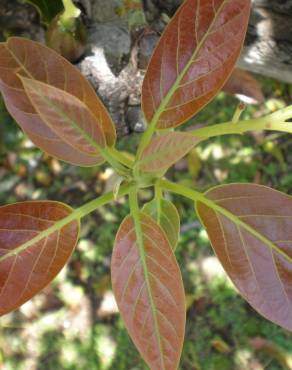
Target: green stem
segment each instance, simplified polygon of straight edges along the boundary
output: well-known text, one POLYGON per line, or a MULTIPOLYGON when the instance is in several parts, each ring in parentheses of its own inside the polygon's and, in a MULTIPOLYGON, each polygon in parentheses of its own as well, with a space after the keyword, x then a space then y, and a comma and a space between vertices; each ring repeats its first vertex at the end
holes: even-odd
POLYGON ((249 131, 260 131, 264 130, 285 132, 292 133, 292 122, 286 122, 287 120, 292 118, 292 105, 287 107, 279 110, 274 113, 268 115, 259 119, 244 120, 236 122, 236 124, 232 124, 235 120, 228 122, 214 125, 207 127, 202 128, 192 131, 193 135, 199 138, 206 139, 217 136, 229 134, 242 134, 249 131))
POLYGON ((243 112, 246 107, 244 103, 239 103, 237 107, 233 117, 232 119, 232 123, 234 124, 238 123, 241 116, 243 112))
POLYGON ((134 164, 134 160, 130 159, 127 155, 122 152, 118 150, 114 147, 108 147, 108 152, 114 159, 122 164, 127 167, 132 169, 134 164))
POLYGON ((118 174, 124 177, 128 177, 130 174, 130 173, 129 169, 124 166, 121 161, 122 160, 119 161, 115 154, 114 156, 112 148, 108 147, 102 148, 99 147, 99 149, 103 157, 113 168, 118 174))
POLYGON ((285 258, 289 263, 292 263, 292 258, 289 256, 275 244, 270 240, 256 230, 252 227, 243 221, 237 216, 208 198, 203 194, 182 185, 173 183, 166 180, 159 180, 158 182, 162 188, 168 191, 181 195, 190 199, 196 202, 200 202, 204 204, 208 207, 219 213, 224 216, 238 226, 241 227, 247 231, 270 248, 270 249, 275 251, 285 258))
POLYGON ((283 132, 292 133, 292 122, 276 122, 272 120, 272 116, 268 116, 260 119, 255 119, 240 121, 236 124, 232 124, 232 121, 226 123, 218 124, 198 129, 191 131, 192 134, 198 138, 207 139, 212 137, 225 135, 230 134, 242 134, 249 131, 260 131, 264 130, 273 131, 278 131, 283 132))
MULTIPOLYGON (((42 231, 35 237, 29 240, 15 249, 4 255, 0 257, 0 262, 12 256, 17 255, 23 251, 41 240, 48 237, 53 233, 61 229, 65 226, 73 221, 80 221, 80 219, 91 213, 100 207, 114 200, 114 195, 112 191, 101 196, 74 210, 71 214, 64 218, 58 221, 52 226, 42 231)), ((118 193, 118 197, 121 197, 129 193, 130 187, 129 183, 121 186, 118 193)))

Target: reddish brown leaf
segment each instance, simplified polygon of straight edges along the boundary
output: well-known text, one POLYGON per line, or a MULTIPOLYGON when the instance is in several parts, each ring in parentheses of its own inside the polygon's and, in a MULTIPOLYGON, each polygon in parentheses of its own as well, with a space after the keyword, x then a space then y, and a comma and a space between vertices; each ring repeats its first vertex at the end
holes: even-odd
POLYGON ((190 118, 210 101, 222 87, 229 76, 239 55, 243 43, 248 21, 250 9, 250 0, 186 0, 173 18, 163 34, 150 62, 143 84, 142 95, 142 105, 148 123, 152 121, 161 129, 178 126, 190 118))
POLYGON ((196 144, 201 140, 189 133, 177 132, 171 132, 162 136, 158 136, 154 137, 145 149, 142 154, 140 163, 140 167, 143 171, 150 172, 156 172, 161 170, 165 170, 175 163, 187 154, 192 148, 196 144))
POLYGON ((43 235, 48 228, 56 224, 57 221, 69 215, 73 211, 70 207, 58 202, 41 201, 39 202, 27 202, 14 204, 0 207, 0 316, 17 308, 31 298, 51 282, 51 281, 63 267, 69 258, 77 242, 79 229, 79 222, 75 221, 70 222, 65 226, 47 236, 43 235), (38 241, 33 239, 41 236, 45 236, 38 241))
POLYGON ((34 143, 50 154, 68 162, 84 166, 94 165, 102 161, 100 156, 87 155, 82 153, 60 137, 46 125, 37 113, 26 93, 18 75, 48 84, 56 88, 64 91, 83 102, 97 119, 102 128, 108 145, 113 145, 115 141, 115 130, 111 119, 107 111, 88 82, 77 69, 54 51, 38 43, 25 39, 12 37, 5 43, 0 43, 0 89, 8 109, 11 114, 29 136, 34 143))
POLYGON ((136 234, 132 217, 128 216, 121 225, 116 238, 112 259, 112 281, 114 293, 123 319, 136 346, 151 369, 160 370, 176 370, 178 365, 183 343, 185 320, 185 301, 183 285, 180 271, 171 247, 164 233, 151 217, 143 213, 140 213, 143 247, 139 247, 139 243, 136 239, 136 234))
POLYGON ((39 116, 46 125, 50 129, 66 143, 70 145, 75 149, 86 155, 90 155, 96 158, 99 154, 99 147, 102 148, 105 146, 105 139, 102 131, 96 119, 83 102, 73 96, 61 90, 41 82, 25 78, 21 78, 26 92, 39 116))
POLYGON ((197 203, 197 211, 206 228, 216 254, 230 277, 244 298, 261 314, 268 319, 287 329, 292 331, 292 203, 292 197, 263 186, 248 184, 233 184, 216 187, 207 192, 206 197, 213 202, 208 206, 200 202, 197 203))
POLYGON ((228 93, 235 95, 239 95, 239 99, 240 98, 247 103, 251 104, 255 104, 264 102, 264 97, 260 83, 248 72, 240 69, 239 68, 235 68, 230 77, 224 86, 222 90, 228 93))

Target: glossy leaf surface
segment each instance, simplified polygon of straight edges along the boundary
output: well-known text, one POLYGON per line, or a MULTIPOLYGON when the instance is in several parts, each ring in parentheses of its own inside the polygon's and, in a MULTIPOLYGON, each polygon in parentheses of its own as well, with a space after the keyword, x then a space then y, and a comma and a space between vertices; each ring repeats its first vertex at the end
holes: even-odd
POLYGON ((207 192, 206 196, 215 206, 206 206, 202 202, 197 203, 197 211, 206 228, 216 254, 230 277, 245 299, 261 314, 268 319, 287 329, 292 331, 292 203, 292 197, 269 188, 263 186, 248 184, 233 184, 216 187, 207 192))
POLYGON ((175 163, 187 154, 192 148, 196 144, 201 140, 197 138, 193 135, 188 133, 178 132, 171 132, 161 136, 157 136, 153 137, 143 152, 141 157, 140 166, 141 169, 146 172, 156 172, 161 170, 165 170, 175 163))
POLYGON ((14 204, 0 207, 0 316, 17 308, 31 298, 49 284, 62 268, 68 260, 77 242, 79 229, 79 222, 73 221, 62 228, 46 236, 44 235, 47 229, 55 224, 59 220, 68 216, 73 211, 70 207, 58 202, 39 201, 37 202, 27 202, 14 204), (45 236, 39 240, 36 239, 41 235, 45 236))
POLYGON ((142 106, 148 123, 153 121, 159 129, 163 129, 178 126, 190 118, 208 103, 222 87, 230 75, 239 55, 245 35, 250 11, 250 0, 186 0, 179 9, 164 32, 150 62, 143 84, 142 95, 142 106))
POLYGON ((116 238, 112 259, 112 278, 113 290, 124 322, 133 341, 150 368, 157 370, 176 370, 182 350, 185 322, 185 298, 181 274, 171 247, 163 231, 153 219, 144 213, 140 213, 140 220, 142 231, 141 237, 143 244, 142 249, 137 241, 133 218, 128 215, 121 225, 116 238))
POLYGON ((115 141, 115 130, 111 119, 107 111, 88 82, 77 69, 54 51, 38 43, 25 39, 12 37, 5 43, 0 43, 0 89, 5 101, 7 108, 10 113, 34 143, 46 152, 58 158, 73 164, 87 166, 95 165, 101 161, 100 157, 82 153, 54 132, 42 119, 36 111, 25 91, 19 75, 23 77, 45 83, 64 91, 79 100, 88 107, 91 112, 96 118, 104 133, 107 145, 113 145, 115 141))
MULTIPOLYGON (((73 96, 61 90, 41 82, 25 78, 21 78, 24 87, 27 94, 40 117, 45 124, 65 142, 85 155, 91 155, 98 158, 99 152, 99 148, 103 148, 106 144, 102 129, 96 119, 83 102, 73 96)), ((100 161, 103 161, 101 156, 100 161)))
POLYGON ((145 204, 143 208, 143 212, 147 214, 153 218, 161 227, 165 233, 171 246, 174 251, 176 247, 178 242, 180 228, 180 218, 177 209, 173 203, 165 199, 162 199, 158 202, 157 199, 153 199, 152 201, 145 204))

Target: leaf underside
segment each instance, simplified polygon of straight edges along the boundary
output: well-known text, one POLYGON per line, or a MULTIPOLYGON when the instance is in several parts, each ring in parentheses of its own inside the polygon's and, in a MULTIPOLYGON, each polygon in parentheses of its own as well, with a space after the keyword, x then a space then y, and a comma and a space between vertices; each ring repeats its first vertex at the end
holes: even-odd
POLYGON ((292 197, 264 186, 249 184, 233 184, 215 187, 206 193, 206 197, 224 209, 229 211, 234 217, 227 217, 218 211, 199 202, 197 204, 197 212, 206 228, 214 250, 226 271, 244 298, 263 316, 286 329, 292 331, 292 197))
POLYGON ((154 198, 152 201, 145 204, 142 211, 152 217, 161 227, 165 233, 171 246, 174 251, 176 247, 178 242, 180 228, 180 218, 177 209, 174 204, 169 201, 165 199, 161 199, 159 202, 154 198))
POLYGON ((30 299, 52 281, 68 260, 77 242, 79 230, 79 222, 73 221, 59 230, 30 245, 25 248, 20 248, 26 243, 36 237, 42 232, 53 225, 59 220, 67 216, 72 212, 71 208, 62 203, 46 201, 39 201, 35 202, 24 202, 0 207, 0 316, 14 310, 30 299))
POLYGON ((156 128, 163 129, 178 126, 190 118, 210 101, 222 87, 229 76, 238 58, 244 39, 250 11, 250 0, 186 0, 179 9, 168 25, 155 50, 147 70, 142 89, 142 106, 147 122, 156 121, 156 128))
POLYGON ((187 154, 200 140, 191 134, 182 132, 171 132, 161 136, 156 136, 152 138, 152 139, 143 152, 141 158, 140 163, 140 167, 143 171, 148 172, 157 172, 161 170, 165 170, 175 163, 187 154))
POLYGON ((184 335, 185 319, 185 301, 184 290, 180 271, 171 247, 164 233, 159 226, 152 218, 141 212, 140 216, 143 244, 143 251, 141 255, 136 236, 134 222, 131 216, 126 217, 121 225, 117 234, 113 252, 111 268, 113 289, 119 308, 122 317, 129 333, 139 351, 151 369, 160 370, 176 370, 181 353, 184 335))
POLYGON ((54 51, 36 42, 21 38, 12 37, 5 43, 0 43, 0 90, 3 96, 7 108, 10 113, 35 144, 43 150, 51 155, 70 163, 83 166, 92 166, 102 162, 101 156, 93 156, 82 152, 71 143, 64 141, 62 136, 51 129, 49 125, 42 119, 35 109, 24 88, 19 75, 32 80, 38 81, 64 91, 82 102, 96 118, 104 134, 107 145, 113 145, 116 137, 114 125, 106 109, 97 96, 95 92, 88 82, 76 68, 54 51))
POLYGON ((75 149, 86 155, 91 155, 96 158, 99 154, 99 148, 104 148, 106 144, 102 129, 94 116, 88 109, 85 104, 73 96, 61 90, 46 84, 25 78, 21 78, 24 87, 27 94, 34 106, 40 117, 54 133, 62 137, 63 141, 74 146, 75 149))

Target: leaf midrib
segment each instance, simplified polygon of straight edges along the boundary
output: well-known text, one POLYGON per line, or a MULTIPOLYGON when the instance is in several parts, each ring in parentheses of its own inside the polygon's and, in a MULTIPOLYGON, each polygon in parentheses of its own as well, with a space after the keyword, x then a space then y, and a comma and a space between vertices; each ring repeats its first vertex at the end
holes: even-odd
POLYGON ((266 246, 275 251, 280 255, 287 261, 292 264, 292 258, 289 256, 270 240, 243 221, 241 220, 235 215, 226 209, 216 204, 216 200, 212 200, 208 199, 206 195, 191 189, 182 185, 178 185, 169 181, 165 180, 160 180, 159 183, 162 188, 181 195, 193 200, 195 203, 197 211, 197 214, 203 226, 205 224, 202 220, 198 211, 198 203, 201 203, 225 216, 226 217, 237 225, 240 226, 249 232, 259 240, 263 242, 266 246))
MULTIPOLYGON (((190 136, 190 141, 185 147, 181 148, 182 143, 176 142, 165 142, 161 144, 168 144, 167 146, 151 154, 147 154, 143 159, 143 153, 139 164, 144 167, 144 170, 148 172, 157 171, 156 165, 154 170, 145 170, 145 166, 147 166, 155 161, 159 161, 163 163, 166 156, 171 155, 171 164, 167 163, 158 167, 161 169, 167 168, 172 165, 173 160, 172 157, 175 155, 175 162, 178 160, 194 147, 198 142, 193 135, 193 140, 190 136), (180 152, 178 159, 174 152, 174 150, 180 152), (172 146, 169 145, 172 144, 172 146)), ((181 135, 182 139, 186 138, 186 135, 181 135)), ((179 136, 176 137, 179 138, 179 136)))
POLYGON ((131 214, 133 218, 135 229, 137 244, 141 262, 143 270, 144 277, 146 282, 147 289, 151 310, 154 323, 154 329, 159 348, 160 360, 162 366, 163 366, 161 370, 166 370, 163 355, 163 351, 162 347, 161 340, 157 318, 156 309, 153 296, 152 297, 152 292, 151 285, 149 279, 149 273, 146 258, 142 227, 141 224, 140 214, 137 198, 137 192, 135 188, 130 191, 130 198, 131 214))
MULTIPOLYGON (((87 132, 80 127, 70 116, 66 114, 66 112, 55 104, 50 99, 45 96, 40 91, 40 96, 43 101, 46 105, 54 110, 74 128, 88 143, 94 147, 97 151, 96 153, 92 153, 82 152, 87 155, 91 155, 91 156, 100 154, 98 152, 103 152, 103 148, 94 140, 89 136, 87 132)), ((67 143, 72 144, 65 136, 59 134, 61 133, 46 119, 46 115, 42 113, 38 106, 34 102, 31 96, 30 92, 27 91, 25 86, 26 82, 24 82, 24 88, 26 92, 31 103, 43 120, 50 128, 51 130, 67 143)), ((48 86, 53 89, 60 90, 52 86, 36 80, 33 82, 41 85, 43 84, 48 86)), ((85 105, 83 107, 83 101, 79 101, 82 108, 87 109, 89 114, 92 114, 85 105)), ((103 133, 97 121, 96 122, 99 129, 99 133, 102 137, 103 133)), ((72 95, 64 91, 59 90, 64 94, 72 95)), ((24 79, 21 76, 20 78, 23 82, 24 79)), ((71 96, 76 99, 73 95, 71 96)), ((103 136, 104 141, 105 143, 105 139, 103 136)))
MULTIPOLYGON (((84 130, 83 130, 77 125, 68 117, 65 114, 65 117, 69 119, 75 129, 77 129, 80 133, 91 145, 95 147, 98 151, 103 152, 102 147, 98 145, 95 141, 90 138, 84 130)), ((31 80, 37 82, 41 84, 43 83, 46 84, 46 83, 36 80, 36 78, 29 72, 25 66, 19 59, 15 54, 9 47, 9 46, 8 42, 6 47, 9 52, 23 70, 31 80)), ((28 96, 28 97, 31 103, 36 110, 45 122, 58 136, 59 137, 64 140, 64 138, 60 136, 58 132, 55 131, 43 116, 37 108, 33 102, 29 95, 28 96)), ((19 77, 22 82, 23 77, 19 75, 19 77)), ((100 132, 102 135, 102 130, 99 125, 100 132)), ((44 99, 46 104, 47 104, 48 99, 44 99)), ((26 90, 24 86, 23 85, 23 89, 26 93, 26 90)), ((69 93, 64 91, 64 93, 66 93, 70 95, 69 93)), ((88 153, 88 155, 93 155, 89 153, 88 153)), ((68 142, 65 139, 66 143, 68 142)), ((83 103, 82 101, 79 102, 83 103)), ((98 155, 98 153, 95 154, 98 155)), ((50 86, 52 85, 47 85, 50 86)), ((105 137, 104 140, 105 142, 105 137)))
POLYGON ((236 225, 241 227, 247 231, 261 241, 267 246, 271 249, 275 251, 283 257, 290 263, 292 263, 292 258, 283 251, 273 242, 265 236, 248 224, 240 219, 239 217, 226 209, 216 204, 216 201, 212 201, 207 198, 201 193, 199 199, 196 197, 193 201, 201 202, 215 211, 218 212, 226 217, 230 220, 236 225))
POLYGON ((197 55, 201 50, 201 48, 204 43, 209 36, 210 32, 217 20, 218 16, 223 8, 226 4, 228 0, 224 0, 218 9, 216 14, 207 31, 197 46, 194 52, 190 58, 188 62, 184 68, 177 77, 176 81, 170 89, 166 96, 162 99, 158 108, 156 112, 151 120, 149 125, 155 127, 156 127, 157 124, 161 115, 164 111, 166 107, 171 99, 173 95, 179 86, 186 73, 187 73, 190 67, 197 55))

